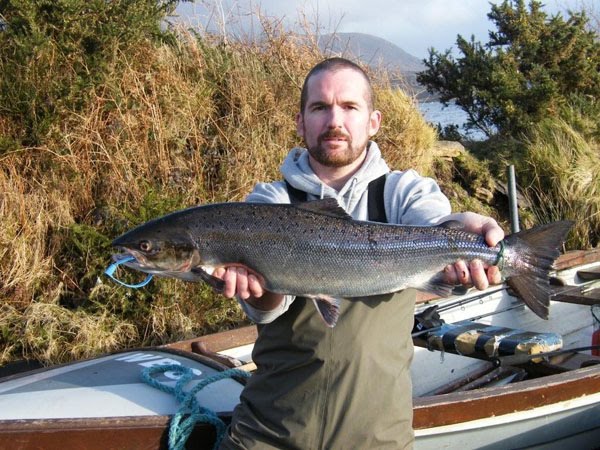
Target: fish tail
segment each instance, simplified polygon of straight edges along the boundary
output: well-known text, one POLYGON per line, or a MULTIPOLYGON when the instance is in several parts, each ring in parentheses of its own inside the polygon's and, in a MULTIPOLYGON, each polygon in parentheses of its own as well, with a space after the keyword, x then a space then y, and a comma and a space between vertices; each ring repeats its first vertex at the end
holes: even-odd
POLYGON ((339 308, 340 300, 335 298, 323 296, 313 297, 312 299, 319 314, 327 326, 331 328, 335 327, 339 318, 339 308))
POLYGON ((549 273, 555 261, 560 254, 560 250, 573 223, 572 221, 557 221, 510 235, 504 241, 507 247, 515 247, 519 253, 518 267, 516 267, 516 274, 507 278, 507 283, 533 312, 543 319, 548 319, 550 298, 551 294, 549 280, 549 273))

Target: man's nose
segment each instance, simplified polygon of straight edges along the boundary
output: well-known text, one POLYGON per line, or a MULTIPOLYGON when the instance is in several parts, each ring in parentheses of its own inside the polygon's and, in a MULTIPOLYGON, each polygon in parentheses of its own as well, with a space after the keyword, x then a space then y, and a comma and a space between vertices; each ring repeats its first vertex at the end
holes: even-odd
POLYGON ((329 109, 328 120, 327 124, 329 128, 341 128, 343 123, 343 112, 341 108, 334 106, 329 109))

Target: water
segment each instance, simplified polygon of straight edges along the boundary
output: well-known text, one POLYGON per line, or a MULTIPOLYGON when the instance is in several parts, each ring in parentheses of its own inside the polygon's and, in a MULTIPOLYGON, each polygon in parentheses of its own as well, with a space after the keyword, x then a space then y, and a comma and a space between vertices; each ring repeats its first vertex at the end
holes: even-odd
POLYGON ((447 125, 455 124, 462 125, 467 121, 467 114, 459 107, 453 103, 449 104, 446 108, 441 102, 423 102, 418 105, 421 112, 427 121, 435 124, 440 123, 444 127, 447 125))
POLYGON ((439 123, 443 129, 445 126, 454 124, 459 125, 459 129, 462 134, 473 140, 482 140, 486 139, 486 135, 482 131, 474 130, 468 132, 463 128, 468 118, 467 114, 459 107, 455 103, 450 103, 446 108, 441 102, 422 102, 418 104, 419 109, 427 122, 431 123, 435 126, 439 123))

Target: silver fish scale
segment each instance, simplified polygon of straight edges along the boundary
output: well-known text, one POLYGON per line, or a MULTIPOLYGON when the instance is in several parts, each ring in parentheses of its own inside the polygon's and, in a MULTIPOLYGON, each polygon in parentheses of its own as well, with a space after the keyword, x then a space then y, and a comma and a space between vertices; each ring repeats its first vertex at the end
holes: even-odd
POLYGON ((312 212, 288 205, 235 204, 236 208, 226 208, 201 208, 188 225, 206 264, 242 264, 263 275, 267 282, 267 289, 274 292, 307 295, 323 294, 338 297, 354 297, 387 293, 410 287, 419 288, 447 265, 461 258, 467 260, 478 258, 492 265, 497 259, 498 249, 488 247, 480 236, 450 228, 400 226, 354 221, 312 212))

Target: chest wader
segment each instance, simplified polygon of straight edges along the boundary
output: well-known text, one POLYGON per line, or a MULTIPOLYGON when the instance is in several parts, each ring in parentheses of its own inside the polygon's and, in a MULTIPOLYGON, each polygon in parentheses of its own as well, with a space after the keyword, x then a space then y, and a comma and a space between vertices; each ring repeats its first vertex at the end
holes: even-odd
MULTIPOLYGON (((410 372, 413 349, 411 334, 416 293, 412 288, 398 293, 341 302, 339 320, 335 328, 327 328, 316 312, 311 300, 298 296, 287 311, 271 323, 258 326, 259 334, 252 355, 257 368, 241 395, 240 404, 236 407, 228 434, 221 445, 222 449, 240 448, 245 449, 394 449, 411 448, 413 439, 412 422, 412 390, 410 372)), ((379 197, 382 210, 384 177, 379 197)), ((369 185, 369 219, 371 210, 371 191, 369 185)))

